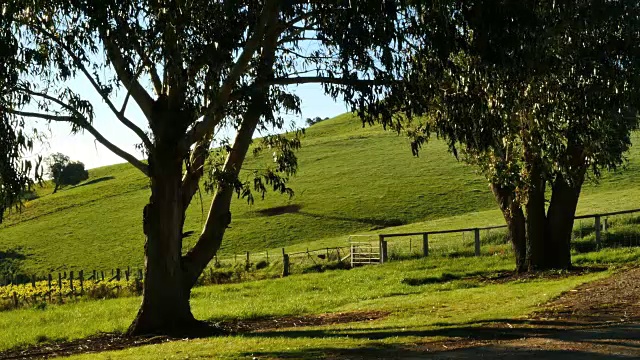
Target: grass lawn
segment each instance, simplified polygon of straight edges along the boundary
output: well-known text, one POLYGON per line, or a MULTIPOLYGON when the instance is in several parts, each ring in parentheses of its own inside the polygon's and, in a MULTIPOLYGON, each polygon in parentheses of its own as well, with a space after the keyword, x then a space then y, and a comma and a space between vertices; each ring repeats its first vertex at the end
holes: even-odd
MULTIPOLYGON (((412 157, 406 139, 374 127, 362 127, 359 120, 348 114, 309 127, 299 155, 300 171, 290 184, 297 193, 293 200, 273 193, 249 207, 241 198, 232 204, 233 220, 222 245, 221 256, 285 247, 290 251, 346 245, 348 234, 424 230, 499 224, 503 222, 485 181, 473 168, 456 161, 441 141, 435 141, 427 145, 420 158, 412 157), (274 215, 267 212, 281 206, 289 206, 290 211, 274 215)), ((148 180, 127 163, 91 170, 89 180, 83 184, 51 194, 52 188, 46 187, 38 190, 40 198, 27 203, 23 212, 9 214, 0 230, 0 255, 11 252, 24 272, 41 274, 52 271, 104 270, 141 266, 143 257, 143 238, 141 228, 141 211, 149 196, 148 180)), ((599 184, 586 185, 577 212, 587 213, 635 208, 640 194, 640 152, 635 146, 629 154, 629 161, 626 172, 606 174, 599 184)), ((198 230, 204 221, 203 209, 208 207, 209 195, 203 193, 204 207, 198 197, 189 210, 185 230, 198 230)), ((196 238, 186 238, 184 249, 188 249, 196 238)), ((247 166, 257 166, 259 159, 252 159, 247 166)), ((433 245, 450 240, 433 238, 433 245)))
MULTIPOLYGON (((293 276, 288 278, 195 288, 192 298, 192 307, 196 318, 217 321, 357 311, 380 311, 389 315, 375 321, 296 329, 183 341, 130 349, 114 353, 86 355, 87 358, 165 358, 190 356, 239 357, 259 354, 288 353, 295 358, 303 355, 313 357, 330 348, 379 347, 394 345, 410 345, 418 342, 437 339, 440 330, 452 326, 468 326, 481 321, 505 319, 525 316, 540 305, 577 285, 609 275, 611 271, 597 272, 557 279, 541 279, 501 283, 485 282, 476 277, 513 268, 512 259, 506 256, 485 256, 474 258, 455 258, 433 257, 354 269, 293 276)), ((0 313, 0 350, 47 341, 82 338, 101 332, 123 332, 131 321, 140 302, 140 298, 122 298, 110 300, 81 302, 63 305, 51 305, 44 309, 23 309, 0 313)), ((640 249, 610 249, 606 251, 575 256, 578 263, 620 263, 639 260, 640 249)))

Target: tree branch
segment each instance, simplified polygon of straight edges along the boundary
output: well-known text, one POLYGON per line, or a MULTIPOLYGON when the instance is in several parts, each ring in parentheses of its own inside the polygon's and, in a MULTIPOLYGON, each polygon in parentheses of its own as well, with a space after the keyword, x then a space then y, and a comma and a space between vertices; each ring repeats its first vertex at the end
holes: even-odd
POLYGON ((306 59, 333 59, 336 57, 330 55, 322 56, 304 55, 293 50, 285 48, 278 48, 278 50, 287 53, 291 54, 299 58, 306 59))
POLYGON ((100 34, 103 42, 104 42, 106 51, 109 58, 119 79, 140 107, 146 118, 151 122, 152 118, 153 99, 137 80, 129 75, 127 68, 127 63, 119 49, 103 29, 101 29, 100 34))
MULTIPOLYGON (((157 72, 157 69, 153 65, 148 56, 147 57, 139 46, 135 46, 136 51, 140 57, 144 65, 147 69, 153 85, 155 91, 157 95, 161 95, 163 92, 163 87, 162 82, 157 72)), ((154 51, 151 48, 150 51, 154 51)))
POLYGON ((265 85, 292 85, 312 83, 326 83, 342 85, 352 85, 375 86, 390 85, 394 82, 388 81, 370 80, 326 77, 317 76, 315 77, 301 77, 279 78, 275 78, 267 82, 265 85))
POLYGON ((68 122, 76 124, 90 133, 103 145, 108 149, 125 160, 138 169, 147 176, 149 176, 149 171, 148 166, 141 161, 137 159, 132 155, 121 149, 109 141, 101 134, 83 117, 63 116, 59 116, 47 114, 28 112, 13 110, 8 110, 8 112, 19 116, 44 119, 44 120, 60 122, 68 122))
POLYGON ((320 13, 320 12, 316 10, 314 11, 309 11, 299 16, 293 18, 289 21, 288 22, 281 25, 284 29, 289 28, 293 26, 299 22, 305 20, 314 15, 320 13))
MULTIPOLYGON (((77 55, 68 46, 52 33, 40 27, 35 27, 34 30, 40 32, 60 46, 73 60, 75 64, 100 95, 110 109, 116 116, 120 122, 126 126, 140 137, 140 138, 148 149, 152 149, 152 144, 150 140, 146 135, 142 129, 141 129, 127 118, 124 114, 118 111, 113 103, 106 94, 104 94, 97 81, 93 78, 77 55)), ((145 107, 151 108, 152 101, 149 96, 149 104, 145 105, 143 99, 139 104, 144 113, 145 107)))
MULTIPOLYGON (((223 235, 231 220, 230 205, 234 191, 233 187, 220 181, 213 199, 208 216, 199 239, 191 250, 181 258, 184 271, 184 279, 189 286, 195 283, 200 274, 219 249, 223 235)), ((223 169, 224 173, 237 178, 244 162, 256 128, 264 112, 270 110, 265 107, 268 95, 268 88, 261 88, 253 96, 239 128, 231 150, 228 154, 223 169)), ((268 20, 269 31, 265 35, 264 45, 260 57, 261 66, 257 67, 256 81, 262 82, 273 76, 273 68, 278 31, 274 26, 277 20, 276 16, 268 20)))
POLYGON ((282 45, 288 43, 304 41, 325 41, 325 40, 317 38, 311 37, 294 37, 288 36, 283 38, 278 41, 278 45, 282 45))
POLYGON ((205 116, 202 121, 195 124, 186 136, 186 141, 189 146, 197 142, 213 130, 219 121, 219 116, 214 116, 218 111, 225 107, 227 103, 232 90, 240 77, 244 72, 254 54, 261 44, 265 33, 268 20, 272 17, 277 15, 277 10, 278 0, 269 0, 264 6, 254 33, 247 41, 241 54, 220 89, 218 95, 205 112, 205 116))

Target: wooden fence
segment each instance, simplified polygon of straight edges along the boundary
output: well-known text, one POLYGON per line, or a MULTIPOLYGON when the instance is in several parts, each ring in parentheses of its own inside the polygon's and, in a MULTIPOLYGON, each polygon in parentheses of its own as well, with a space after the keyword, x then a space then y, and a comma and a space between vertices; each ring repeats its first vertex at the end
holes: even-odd
POLYGON ((39 278, 33 275, 29 281, 16 282, 12 280, 8 285, 15 285, 21 287, 20 291, 17 289, 10 292, 9 296, 0 297, 0 309, 5 308, 17 308, 23 305, 35 305, 48 302, 57 302, 62 303, 65 299, 72 299, 87 295, 87 291, 95 290, 95 286, 99 284, 114 284, 112 288, 104 288, 102 292, 94 294, 94 296, 103 297, 109 296, 104 291, 105 289, 109 292, 114 291, 117 297, 122 287, 121 280, 125 280, 128 285, 130 280, 135 281, 132 287, 138 295, 142 289, 142 270, 138 268, 138 275, 133 274, 130 268, 123 270, 114 268, 111 272, 111 277, 105 275, 105 271, 92 271, 91 275, 85 278, 85 274, 82 270, 75 273, 74 271, 57 273, 57 277, 50 273, 45 277, 39 278), (40 292, 36 291, 38 286, 44 287, 40 292), (90 281, 92 286, 88 288, 86 286, 90 281), (46 281, 46 285, 38 284, 46 281))
POLYGON ((38 276, 34 275, 28 276, 22 274, 6 277, 0 281, 0 286, 13 284, 14 285, 26 284, 31 283, 35 288, 35 283, 41 281, 48 281, 49 287, 54 279, 58 279, 58 284, 65 280, 71 281, 75 280, 80 281, 81 285, 85 280, 102 281, 119 281, 123 279, 128 281, 132 278, 142 280, 143 278, 143 273, 142 269, 133 270, 129 267, 125 269, 116 268, 110 270, 110 276, 108 270, 105 276, 105 271, 92 270, 89 276, 85 276, 85 272, 81 270, 77 272, 72 271, 68 272, 58 272, 56 277, 55 273, 49 273, 44 276, 38 276))
MULTIPOLYGON (((349 246, 343 247, 329 247, 288 253, 282 247, 282 253, 276 255, 267 251, 256 253, 246 252, 242 255, 236 255, 223 258, 214 257, 214 263, 219 263, 225 261, 231 261, 235 264, 243 264, 248 271, 256 261, 265 260, 268 264, 274 257, 282 259, 282 276, 287 276, 291 274, 291 266, 297 264, 322 265, 323 262, 338 261, 342 262, 351 257, 352 266, 356 265, 362 261, 351 256, 353 252, 349 246)), ((93 270, 87 278, 82 270, 74 274, 74 271, 57 273, 57 277, 50 273, 45 277, 39 278, 35 276, 28 278, 24 276, 11 278, 5 278, 3 284, 31 284, 35 289, 37 281, 47 281, 48 290, 48 297, 51 297, 53 286, 58 286, 58 290, 62 290, 62 284, 67 281, 71 291, 67 295, 72 297, 84 294, 84 280, 92 280, 98 282, 108 282, 124 280, 128 281, 132 278, 141 283, 144 279, 142 269, 132 271, 129 266, 126 270, 112 269, 110 273, 102 271, 93 270), (80 282, 76 287, 74 281, 80 282), (53 285, 56 278, 57 282, 53 285)), ((481 230, 504 229, 507 225, 497 225, 492 226, 417 232, 379 234, 376 247, 380 247, 378 251, 368 250, 371 254, 375 252, 379 263, 389 262, 387 238, 420 236, 422 240, 422 256, 428 256, 430 251, 429 244, 430 236, 441 234, 468 232, 474 232, 474 256, 481 256, 481 242, 480 234, 481 230)), ((633 209, 621 211, 575 216, 576 220, 594 218, 595 240, 597 249, 602 246, 602 234, 607 228, 606 217, 611 216, 638 213, 640 209, 633 209)), ((15 293, 13 297, 14 302, 17 297, 15 293)))
POLYGON ((264 260, 268 264, 274 257, 282 259, 282 277, 290 275, 292 266, 305 264, 310 266, 319 265, 333 261, 344 261, 349 255, 349 246, 345 247, 328 247, 313 249, 308 249, 301 251, 287 253, 284 247, 281 250, 281 254, 275 255, 267 251, 263 252, 252 253, 247 251, 244 255, 240 256, 236 255, 219 258, 216 256, 213 260, 214 265, 220 264, 224 262, 232 263, 234 265, 243 265, 247 271, 259 261, 264 260))
MULTIPOLYGON (((422 236, 422 256, 429 256, 429 235, 470 232, 474 232, 474 256, 481 256, 481 242, 480 231, 485 230, 502 229, 507 228, 507 225, 496 225, 494 226, 441 230, 421 232, 393 233, 379 234, 378 236, 381 255, 381 262, 388 262, 388 245, 386 239, 396 237, 403 237, 422 236)), ((594 223, 596 248, 602 248, 602 234, 607 228, 607 222, 602 223, 602 219, 611 216, 638 213, 640 209, 633 209, 629 210, 575 216, 574 220, 587 219, 594 218, 594 223)))

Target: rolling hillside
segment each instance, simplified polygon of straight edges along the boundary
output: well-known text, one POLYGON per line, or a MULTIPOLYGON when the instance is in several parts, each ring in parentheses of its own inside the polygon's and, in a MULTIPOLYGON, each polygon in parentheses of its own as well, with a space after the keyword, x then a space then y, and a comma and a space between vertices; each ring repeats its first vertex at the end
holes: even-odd
MULTIPOLYGON (((361 123, 349 113, 309 127, 299 154, 299 172, 290 184, 297 194, 292 198, 271 193, 251 206, 241 199, 236 199, 232 206, 233 220, 223 243, 222 255, 281 247, 298 247, 344 243, 348 234, 374 231, 394 226, 390 231, 412 228, 428 229, 502 223, 501 218, 485 180, 471 167, 456 161, 441 141, 433 141, 423 150, 419 159, 412 156, 406 139, 375 127, 362 128, 361 123)), ((15 257, 25 270, 39 272, 76 269, 101 269, 142 265, 143 238, 141 226, 141 210, 149 198, 148 180, 128 163, 90 170, 90 180, 73 188, 67 188, 52 196, 50 188, 38 189, 39 198, 27 203, 22 213, 10 213, 0 229, 0 255, 15 257)), ((626 172, 606 175, 598 184, 589 184, 585 189, 579 208, 579 213, 636 208, 640 197, 640 151, 634 147, 630 154, 626 172)), ((199 232, 209 204, 210 194, 202 193, 203 203, 196 199, 189 210, 185 229, 199 232)), ((185 240, 185 250, 196 240, 194 236, 185 240)), ((258 160, 251 160, 247 167, 255 165, 258 160)))

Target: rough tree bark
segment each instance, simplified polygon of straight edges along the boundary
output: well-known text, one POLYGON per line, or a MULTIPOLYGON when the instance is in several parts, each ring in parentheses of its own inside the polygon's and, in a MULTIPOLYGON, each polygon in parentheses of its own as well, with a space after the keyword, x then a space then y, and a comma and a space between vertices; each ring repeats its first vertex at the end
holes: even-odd
POLYGON ((545 188, 546 182, 543 177, 540 161, 535 160, 530 162, 527 169, 530 176, 530 182, 527 188, 527 201, 525 205, 526 213, 527 251, 527 267, 529 271, 541 270, 546 268, 545 261, 546 252, 545 245, 545 226, 546 222, 545 203, 545 188))
POLYGON ((581 182, 577 184, 570 184, 565 180, 563 176, 558 176, 552 187, 552 195, 547 215, 545 246, 547 250, 546 255, 546 267, 554 269, 567 269, 571 267, 571 235, 573 230, 574 218, 581 188, 581 182))
POLYGON ((508 228, 509 241, 511 242, 516 262, 516 272, 523 272, 527 270, 526 257, 526 226, 525 217, 520 203, 517 201, 514 189, 505 187, 494 183, 491 187, 502 212, 508 228))
POLYGON ((572 266, 571 259, 571 237, 573 229, 575 215, 580 194, 586 173, 587 167, 582 147, 577 145, 571 140, 567 150, 567 160, 570 165, 569 168, 574 170, 570 180, 561 174, 556 177, 552 185, 552 194, 547 214, 545 246, 548 249, 546 259, 546 264, 547 268, 559 269, 568 269, 572 266))
POLYGON ((143 227, 146 238, 145 243, 145 280, 143 284, 143 302, 135 319, 129 329, 129 334, 179 333, 197 324, 191 312, 189 302, 190 288, 186 287, 183 281, 183 273, 181 264, 183 219, 185 215, 182 203, 182 164, 186 151, 179 146, 179 137, 173 134, 180 134, 182 129, 176 126, 177 122, 165 121, 157 121, 168 128, 160 130, 156 129, 157 137, 154 149, 149 155, 149 174, 151 181, 151 194, 149 202, 144 208, 143 219, 143 227))

